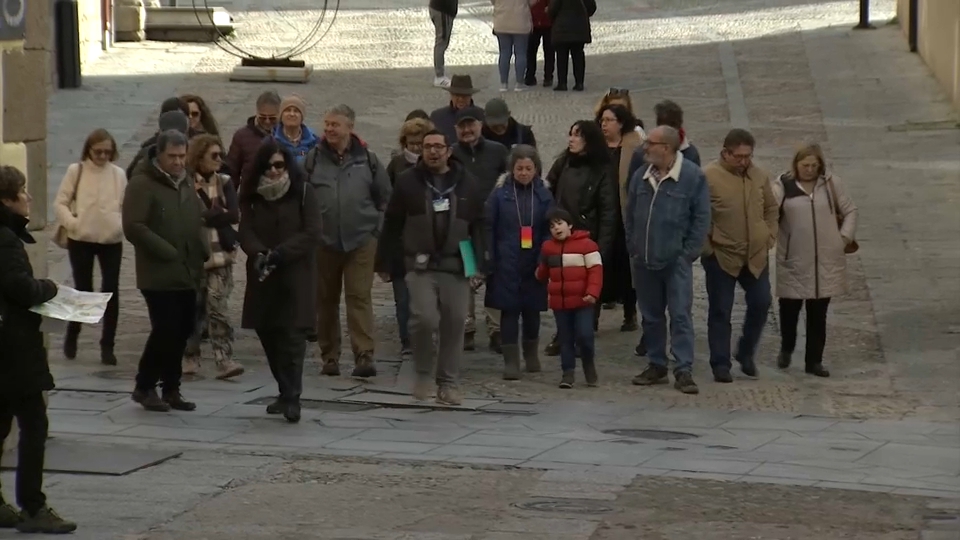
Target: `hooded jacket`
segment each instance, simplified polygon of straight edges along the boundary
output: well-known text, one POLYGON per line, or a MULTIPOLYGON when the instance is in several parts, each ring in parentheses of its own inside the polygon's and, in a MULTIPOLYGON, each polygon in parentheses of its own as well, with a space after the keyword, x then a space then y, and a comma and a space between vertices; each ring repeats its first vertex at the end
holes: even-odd
POLYGON ((26 229, 28 220, 0 204, 0 351, 0 397, 9 398, 52 390, 54 385, 47 361, 47 354, 41 329, 42 317, 28 309, 51 300, 57 293, 56 283, 46 279, 35 279, 24 243, 34 244, 35 240, 26 229))
POLYGON ((241 184, 244 174, 251 166, 255 157, 256 153, 266 137, 270 136, 270 133, 263 130, 256 125, 256 116, 252 116, 247 119, 247 123, 235 132, 231 141, 225 162, 236 188, 241 184))
POLYGON ((317 135, 305 124, 301 125, 301 139, 295 144, 290 140, 285 135, 281 124, 277 124, 273 131, 272 136, 277 142, 281 146, 291 151, 299 164, 303 165, 307 154, 310 150, 317 146, 319 139, 317 135))

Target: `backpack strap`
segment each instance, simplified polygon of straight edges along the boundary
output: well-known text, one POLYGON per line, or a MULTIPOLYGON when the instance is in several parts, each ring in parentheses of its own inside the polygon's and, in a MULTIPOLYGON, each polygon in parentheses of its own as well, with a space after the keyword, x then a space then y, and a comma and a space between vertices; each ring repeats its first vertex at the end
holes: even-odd
POLYGON ((304 159, 304 167, 306 171, 307 175, 307 180, 311 176, 316 167, 317 162, 318 158, 318 150, 317 146, 315 146, 309 150, 304 159))

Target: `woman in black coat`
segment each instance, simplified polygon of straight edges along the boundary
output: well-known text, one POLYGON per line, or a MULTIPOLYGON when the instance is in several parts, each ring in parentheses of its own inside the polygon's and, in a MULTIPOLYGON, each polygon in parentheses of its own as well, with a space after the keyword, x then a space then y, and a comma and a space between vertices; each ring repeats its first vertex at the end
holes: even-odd
POLYGON ((290 423, 299 421, 301 412, 300 401, 303 368, 308 334, 315 325, 316 271, 316 251, 320 243, 321 219, 318 200, 302 169, 290 151, 270 139, 259 148, 251 168, 251 174, 243 178, 240 194, 241 219, 239 228, 240 246, 247 256, 246 272, 247 278, 241 321, 242 328, 256 330, 279 390, 278 399, 267 407, 267 414, 282 414, 290 423))
POLYGON ((557 57, 557 85, 553 90, 560 91, 567 91, 568 58, 572 58, 574 77, 574 91, 584 91, 585 61, 584 45, 592 42, 590 18, 594 15, 597 9, 596 0, 550 0, 548 15, 552 21, 551 34, 557 57))
POLYGON ((24 243, 34 244, 35 240, 26 229, 31 198, 26 191, 26 179, 22 172, 11 166, 0 166, 0 352, 0 447, 9 433, 15 417, 19 427, 17 478, 17 500, 22 512, 5 503, 0 494, 0 527, 16 528, 22 532, 41 533, 68 533, 76 529, 76 525, 61 518, 46 505, 46 498, 42 490, 45 444, 47 437, 48 421, 43 393, 55 387, 49 368, 43 334, 40 329, 42 317, 28 309, 53 299, 57 292, 57 284, 47 279, 35 279, 24 243))
MULTIPOLYGON (((572 125, 569 131, 568 147, 556 160, 546 177, 557 205, 566 210, 575 218, 574 228, 588 231, 592 239, 598 244, 603 260, 608 261, 612 251, 619 213, 616 177, 611 177, 609 169, 610 155, 601 129, 595 121, 581 120, 572 125)), ((548 357, 560 354, 555 337, 545 350, 548 357)))

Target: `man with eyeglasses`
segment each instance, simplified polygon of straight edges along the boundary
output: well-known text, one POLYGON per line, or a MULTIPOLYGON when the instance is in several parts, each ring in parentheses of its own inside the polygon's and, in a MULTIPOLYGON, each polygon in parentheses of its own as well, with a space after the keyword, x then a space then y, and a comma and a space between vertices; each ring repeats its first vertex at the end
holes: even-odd
POLYGON ((255 115, 248 118, 246 124, 237 130, 232 139, 225 161, 235 186, 239 188, 245 172, 249 170, 257 151, 266 137, 270 136, 279 119, 281 99, 276 91, 271 90, 262 93, 256 100, 256 110, 255 115))
POLYGON ((754 377, 758 374, 754 358, 772 300, 768 266, 768 251, 774 247, 778 232, 779 206, 772 192, 769 173, 751 163, 756 141, 750 132, 742 129, 733 129, 726 136, 719 159, 708 164, 704 169, 711 197, 712 217, 709 235, 703 247, 701 262, 705 272, 708 301, 708 336, 711 369, 716 382, 729 383, 733 381, 731 373, 731 318, 737 283, 744 289, 746 303, 746 312, 742 332, 734 355, 744 376, 754 377))
MULTIPOLYGON (((481 188, 480 196, 484 202, 493 190, 498 179, 506 170, 509 151, 503 144, 487 139, 481 134, 485 119, 484 110, 473 105, 458 111, 455 118, 455 128, 457 140, 451 152, 477 180, 481 188)), ((488 347, 497 354, 501 353, 500 332, 500 311, 492 308, 484 308, 485 319, 489 342, 488 347)), ((476 316, 476 300, 471 296, 464 340, 464 349, 470 351, 475 350, 476 316)))
POLYGON ((700 254, 710 226, 710 194, 703 172, 679 152, 680 138, 678 131, 668 126, 659 126, 651 131, 644 145, 646 166, 635 174, 628 188, 625 222, 626 239, 631 260, 649 361, 648 367, 632 381, 635 385, 668 384, 667 331, 667 311, 669 313, 670 348, 675 359, 675 388, 686 394, 697 394, 699 390, 692 377, 694 354, 694 329, 692 321, 693 286, 692 263, 700 254))
POLYGON ((470 260, 461 251, 465 245, 472 245, 474 266, 482 272, 487 251, 484 227, 484 207, 486 200, 482 186, 453 155, 444 134, 433 129, 424 136, 422 159, 416 166, 402 173, 398 178, 385 213, 384 226, 378 251, 376 269, 381 274, 389 271, 391 261, 402 256, 407 270, 406 279, 410 297, 411 338, 417 378, 413 392, 414 398, 421 401, 428 399, 437 385, 436 402, 447 405, 460 405, 463 401, 458 385, 465 326, 473 290, 483 279, 480 273, 467 278, 470 260), (434 343, 434 333, 438 333, 438 350, 434 343))

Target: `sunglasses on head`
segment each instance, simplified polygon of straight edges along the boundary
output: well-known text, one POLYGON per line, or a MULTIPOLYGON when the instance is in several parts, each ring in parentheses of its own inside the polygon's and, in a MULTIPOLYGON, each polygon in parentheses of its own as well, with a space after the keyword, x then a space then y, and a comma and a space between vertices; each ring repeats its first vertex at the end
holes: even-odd
POLYGON ((625 88, 613 87, 609 87, 607 94, 609 96, 624 96, 629 95, 629 89, 625 88))
POLYGON ((282 171, 286 169, 286 163, 283 161, 277 161, 273 162, 270 162, 269 167, 278 171, 282 171))
POLYGON ((201 112, 199 111, 191 111, 190 110, 189 115, 191 118, 197 118, 201 116, 201 112))

